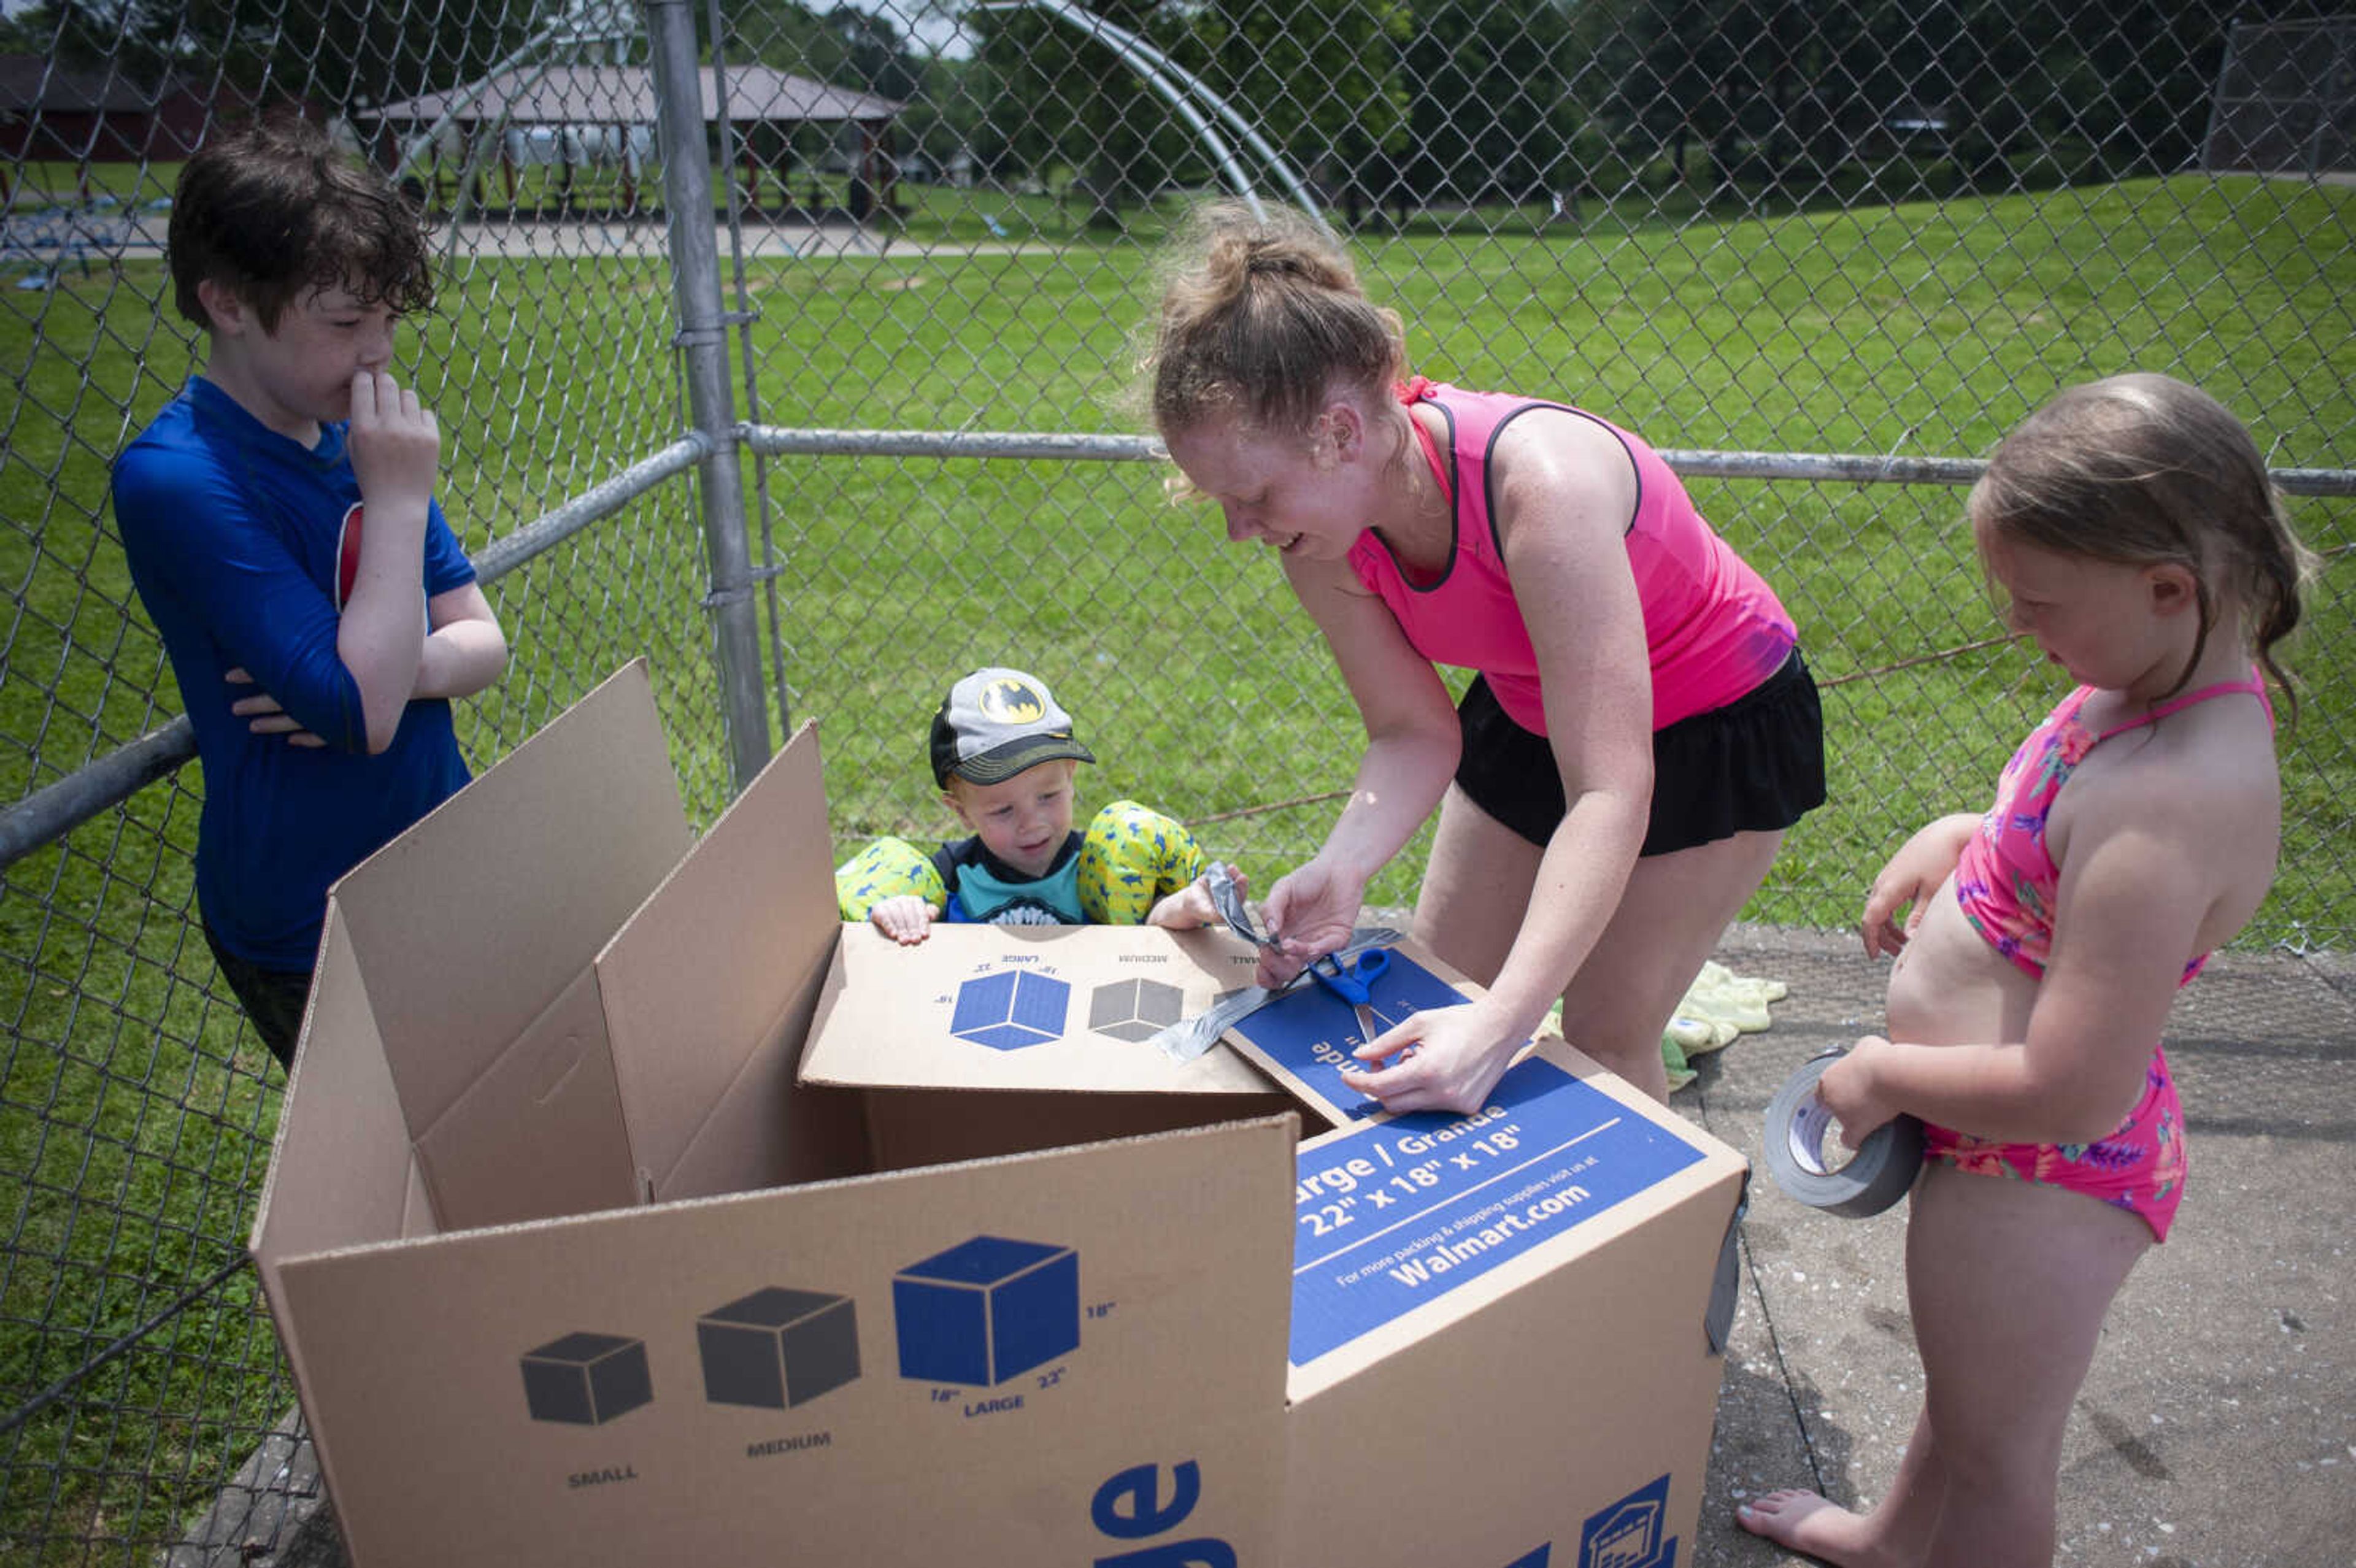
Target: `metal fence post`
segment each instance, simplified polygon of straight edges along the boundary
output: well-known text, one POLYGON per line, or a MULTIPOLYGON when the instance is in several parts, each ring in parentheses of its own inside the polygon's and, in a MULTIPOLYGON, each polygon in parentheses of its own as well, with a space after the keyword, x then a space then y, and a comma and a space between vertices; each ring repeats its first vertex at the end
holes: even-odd
POLYGON ((713 443, 701 466, 701 501, 712 586, 706 602, 714 617, 715 654, 722 683, 734 784, 743 789, 768 761, 771 751, 734 405, 728 380, 728 352, 712 201, 712 176, 693 16, 686 0, 647 0, 648 32, 659 114, 676 313, 694 428, 713 443))

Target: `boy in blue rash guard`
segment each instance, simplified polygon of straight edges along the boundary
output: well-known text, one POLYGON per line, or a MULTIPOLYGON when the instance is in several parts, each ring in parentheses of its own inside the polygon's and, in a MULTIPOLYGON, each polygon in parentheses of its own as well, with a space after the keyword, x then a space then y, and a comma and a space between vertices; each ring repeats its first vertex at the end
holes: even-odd
POLYGON ((973 835, 926 854, 898 837, 879 838, 836 871, 841 918, 870 923, 902 944, 922 943, 935 922, 1015 924, 1141 923, 1182 928, 1211 923, 1218 918, 1204 879, 1209 865, 1191 832, 1180 823, 1130 800, 1116 801, 1097 811, 1084 832, 1074 829, 1076 763, 1097 759, 1075 736, 1073 721, 1041 681, 1022 671, 991 666, 956 682, 935 713, 930 734, 930 763, 942 802, 973 835))
POLYGON ((389 374, 398 320, 432 303, 429 250, 415 213, 376 171, 338 155, 316 129, 298 123, 212 139, 183 167, 166 241, 177 309, 209 335, 206 366, 117 458, 111 479, 115 512, 134 581, 167 651, 196 736, 206 791, 195 867, 204 932, 222 972, 274 1056, 291 1068, 332 881, 461 788, 470 777, 455 739, 449 700, 487 688, 505 669, 507 643, 473 569, 432 496, 440 442, 434 416, 389 374))

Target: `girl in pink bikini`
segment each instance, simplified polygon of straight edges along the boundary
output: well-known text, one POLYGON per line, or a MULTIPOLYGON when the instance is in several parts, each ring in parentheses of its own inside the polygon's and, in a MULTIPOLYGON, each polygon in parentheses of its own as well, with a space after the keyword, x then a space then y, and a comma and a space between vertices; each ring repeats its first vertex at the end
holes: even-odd
POLYGON ((1967 503, 1976 545, 2011 621, 2078 683, 2017 751, 1986 814, 1943 817, 1913 835, 1873 880, 1862 914, 1867 952, 1892 955, 1885 1037, 1866 1037, 1822 1078, 1818 1092, 1853 1145, 1901 1111, 1926 1123, 1926 1169, 1913 1193, 1907 1241, 1909 1300, 1926 1378, 1926 1403, 1886 1498, 1862 1516, 1805 1491, 1779 1491, 1737 1509, 1740 1523, 1792 1549, 1838 1564, 2041 1565, 2053 1557, 2056 1479, 2063 1432, 2110 1302, 2138 1256, 2167 1235, 2187 1173, 2182 1112, 2158 1041, 2174 994, 2256 911, 2276 869, 2280 812, 2268 682, 2291 698, 2273 649, 2297 624, 2308 556, 2291 533, 2252 438, 2224 408, 2192 386, 2158 375, 2126 375, 2065 390, 2004 440, 1967 503))

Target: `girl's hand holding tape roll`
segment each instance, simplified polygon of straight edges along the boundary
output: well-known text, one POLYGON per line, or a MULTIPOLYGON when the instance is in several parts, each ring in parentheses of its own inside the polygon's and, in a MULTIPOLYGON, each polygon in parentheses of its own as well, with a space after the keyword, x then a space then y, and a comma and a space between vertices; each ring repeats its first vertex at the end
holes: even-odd
POLYGON ((1896 1116, 1902 1108, 1881 1093, 1875 1075, 1875 1065, 1897 1049, 1884 1037, 1870 1035, 1859 1038, 1852 1048, 1823 1073, 1816 1085, 1817 1098, 1839 1124, 1841 1142, 1856 1150, 1874 1130, 1896 1116))

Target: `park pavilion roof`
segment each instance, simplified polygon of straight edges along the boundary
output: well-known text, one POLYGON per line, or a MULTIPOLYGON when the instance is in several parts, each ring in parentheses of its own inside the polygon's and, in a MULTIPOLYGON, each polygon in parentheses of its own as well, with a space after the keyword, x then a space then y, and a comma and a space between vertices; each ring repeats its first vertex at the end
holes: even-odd
MULTIPOLYGON (((400 123, 438 123, 446 118, 462 124, 504 120, 514 124, 652 123, 659 118, 650 69, 642 66, 582 65, 513 69, 461 87, 356 112, 354 118, 400 123)), ((725 84, 732 120, 778 123, 870 123, 893 120, 905 106, 897 101, 837 87, 758 65, 739 65, 726 70, 725 84)), ((702 118, 717 119, 718 94, 712 66, 699 68, 702 118)))

